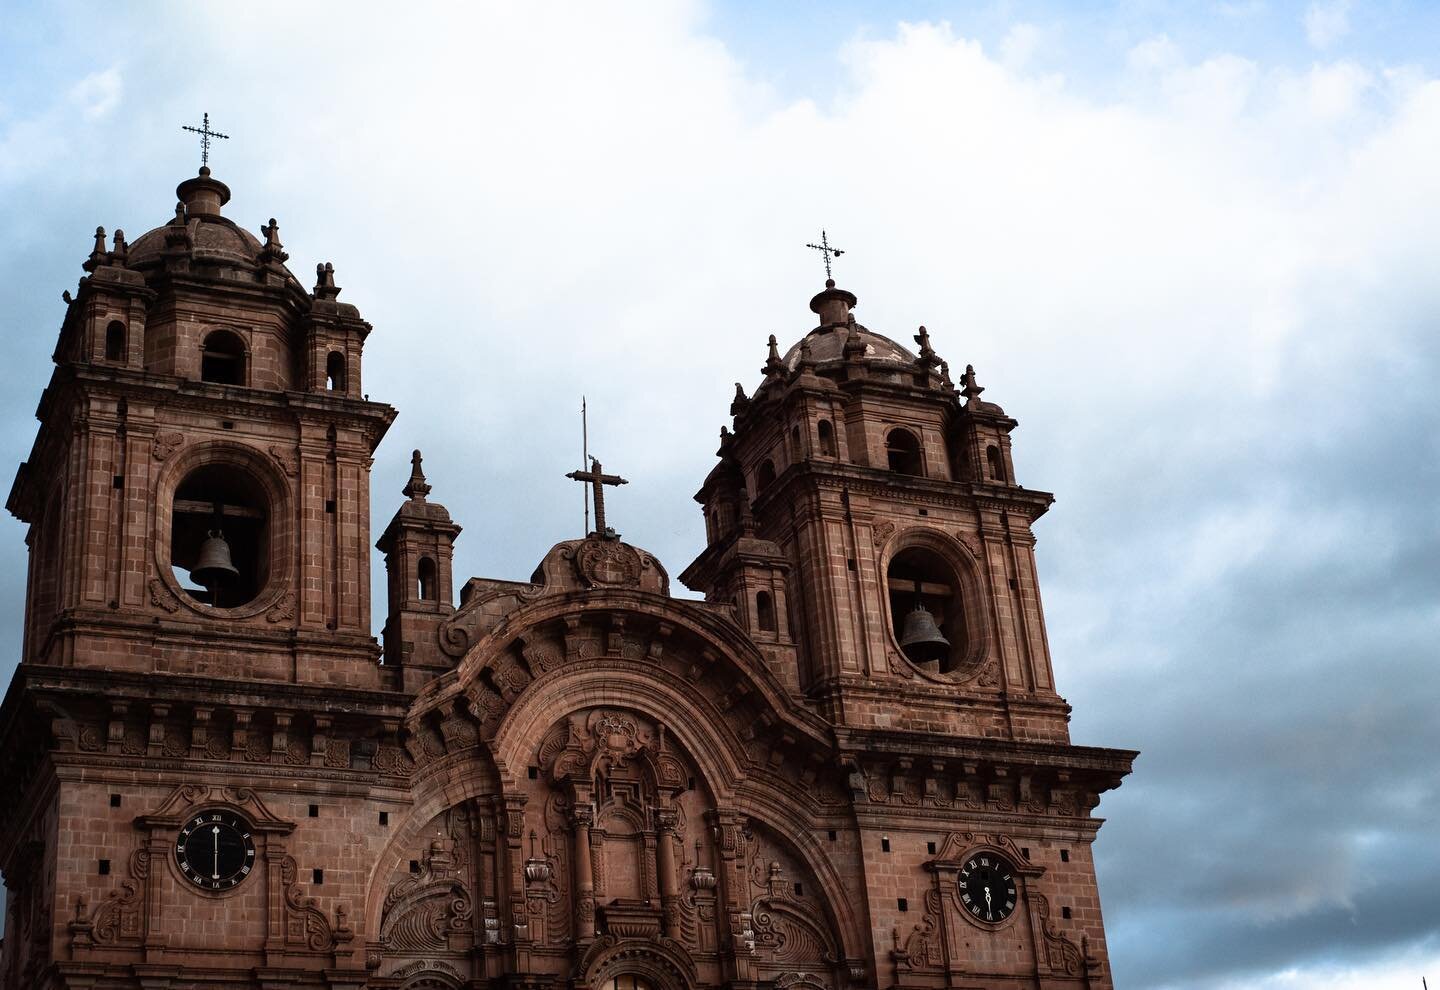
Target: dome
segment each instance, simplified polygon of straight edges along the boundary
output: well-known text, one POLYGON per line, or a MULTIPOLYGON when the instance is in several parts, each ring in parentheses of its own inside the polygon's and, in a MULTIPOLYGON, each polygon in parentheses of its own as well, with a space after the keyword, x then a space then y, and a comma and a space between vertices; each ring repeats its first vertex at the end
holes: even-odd
POLYGON ((128 267, 141 270, 160 265, 167 251, 167 243, 183 242, 185 252, 193 262, 254 270, 263 262, 283 262, 286 257, 278 240, 278 229, 268 230, 266 243, 221 214, 221 208, 230 198, 230 188, 211 176, 208 168, 202 167, 198 175, 180 183, 176 191, 178 202, 174 219, 129 242, 126 263, 128 267))
MULTIPOLYGON (((843 349, 849 334, 849 327, 823 326, 811 331, 803 340, 792 346, 783 359, 787 369, 794 370, 798 364, 805 340, 809 342, 810 359, 819 365, 843 360, 843 349)), ((865 346, 864 358, 868 360, 888 361, 901 365, 913 365, 917 357, 906 348, 886 337, 857 324, 856 333, 865 346)))

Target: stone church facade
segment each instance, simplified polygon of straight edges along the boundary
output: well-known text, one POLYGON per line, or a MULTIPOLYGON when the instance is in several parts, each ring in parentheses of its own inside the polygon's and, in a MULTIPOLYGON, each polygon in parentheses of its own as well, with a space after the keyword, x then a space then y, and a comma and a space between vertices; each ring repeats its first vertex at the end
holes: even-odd
POLYGON ((1112 986, 1092 855, 1098 799, 1128 773, 1135 753, 1072 745, 1051 667, 1034 563, 1032 527, 1052 497, 1015 483, 1009 418, 966 370, 958 389, 922 327, 911 350, 855 322, 856 297, 830 282, 809 304, 819 323, 784 354, 774 339, 753 395, 738 387, 714 468, 699 489, 707 547, 677 578, 704 600, 674 597, 667 567, 605 526, 548 550, 528 580, 454 579, 450 560, 461 529, 434 497, 417 451, 394 517, 379 538, 390 604, 380 644, 371 633, 370 461, 397 412, 364 393, 362 354, 370 329, 325 264, 308 290, 291 274, 274 220, 256 237, 223 215, 230 190, 205 170, 180 185, 174 219, 132 241, 100 231, 66 310, 32 452, 19 469, 7 507, 30 527, 23 658, 0 711, 0 865, 7 890, 0 990, 159 988, 576 988, 618 990, 929 988, 1103 988, 1112 986))

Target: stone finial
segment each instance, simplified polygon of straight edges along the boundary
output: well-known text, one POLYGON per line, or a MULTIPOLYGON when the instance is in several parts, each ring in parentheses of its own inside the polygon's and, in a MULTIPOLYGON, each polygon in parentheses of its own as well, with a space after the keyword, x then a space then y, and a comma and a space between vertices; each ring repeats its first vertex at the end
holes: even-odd
POLYGON ((728 454, 733 442, 733 436, 727 427, 722 425, 720 429, 719 446, 716 452, 716 456, 722 457, 728 454))
POLYGON ((750 400, 746 394, 741 383, 735 382, 735 394, 730 407, 730 414, 732 417, 740 415, 748 407, 750 400))
POLYGON ((977 402, 980 395, 985 389, 979 386, 973 366, 967 364, 965 372, 961 377, 962 388, 961 393, 968 402, 977 402))
POLYGON ((106 244, 106 233, 103 226, 97 226, 94 235, 94 245, 90 254, 82 267, 86 272, 92 272, 108 261, 108 256, 106 244))
POLYGON ((852 314, 848 320, 847 335, 845 343, 842 349, 842 355, 845 360, 858 362, 864 358, 867 347, 859 332, 859 328, 852 314))
POLYGON ((803 368, 813 365, 812 347, 809 335, 802 339, 800 346, 799 366, 803 368))
POLYGON ((950 375, 948 362, 942 360, 939 364, 940 377, 943 385, 947 388, 953 388, 954 384, 950 375))
POLYGON ((402 490, 402 494, 416 502, 424 502, 432 488, 427 482, 422 469, 422 455, 420 449, 415 449, 412 453, 412 469, 410 479, 402 490))
POLYGON ((919 346, 919 353, 916 362, 928 369, 939 364, 940 360, 931 345, 927 328, 921 324, 917 333, 913 338, 919 346))
POLYGON ((768 355, 766 363, 761 370, 768 377, 780 376, 784 371, 785 367, 778 350, 777 335, 771 334, 768 339, 768 355))
POLYGON ((111 263, 120 267, 124 267, 128 257, 128 243, 122 229, 117 228, 113 235, 113 247, 111 253, 111 263))
POLYGON ((335 299, 342 290, 335 285, 334 276, 334 268, 332 263, 327 262, 317 264, 317 280, 313 292, 314 296, 318 299, 331 300, 335 299))
POLYGON ((184 225, 187 221, 185 204, 181 201, 177 201, 175 208, 175 215, 172 223, 179 225, 184 225))
POLYGON ((272 217, 267 224, 261 225, 261 230, 264 237, 264 243, 261 254, 262 262, 274 261, 282 263, 288 259, 288 255, 283 248, 276 219, 272 217))
POLYGON ((62 290, 62 299, 67 305, 73 302, 73 298, 69 290, 62 290))

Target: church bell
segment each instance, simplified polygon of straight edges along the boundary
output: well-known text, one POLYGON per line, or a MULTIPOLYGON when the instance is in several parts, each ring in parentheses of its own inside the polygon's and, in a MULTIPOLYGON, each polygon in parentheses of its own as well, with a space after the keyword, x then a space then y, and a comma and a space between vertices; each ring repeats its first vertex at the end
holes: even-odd
POLYGON ((222 579, 233 579, 239 576, 239 572, 233 565, 229 545, 219 530, 211 530, 201 546, 195 566, 190 571, 191 578, 199 585, 209 588, 219 584, 222 579))
POLYGON ((951 645, 939 628, 934 616, 918 601, 915 608, 906 616, 900 641, 901 647, 914 659, 929 660, 940 659, 951 645))

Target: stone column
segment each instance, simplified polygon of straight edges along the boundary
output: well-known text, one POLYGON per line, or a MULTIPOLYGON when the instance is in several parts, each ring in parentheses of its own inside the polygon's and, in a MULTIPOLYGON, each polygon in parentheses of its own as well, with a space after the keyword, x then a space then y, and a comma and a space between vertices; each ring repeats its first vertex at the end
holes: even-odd
POLYGON ((595 915, 596 911, 590 835, 594 816, 593 810, 588 803, 581 805, 578 801, 572 813, 572 826, 575 902, 575 937, 577 942, 587 943, 593 939, 596 931, 595 915))
POLYGON ((657 811, 658 829, 657 866, 664 930, 667 937, 677 940, 681 940, 680 909, 674 849, 677 838, 675 833, 678 822, 678 814, 675 808, 662 808, 657 811))

